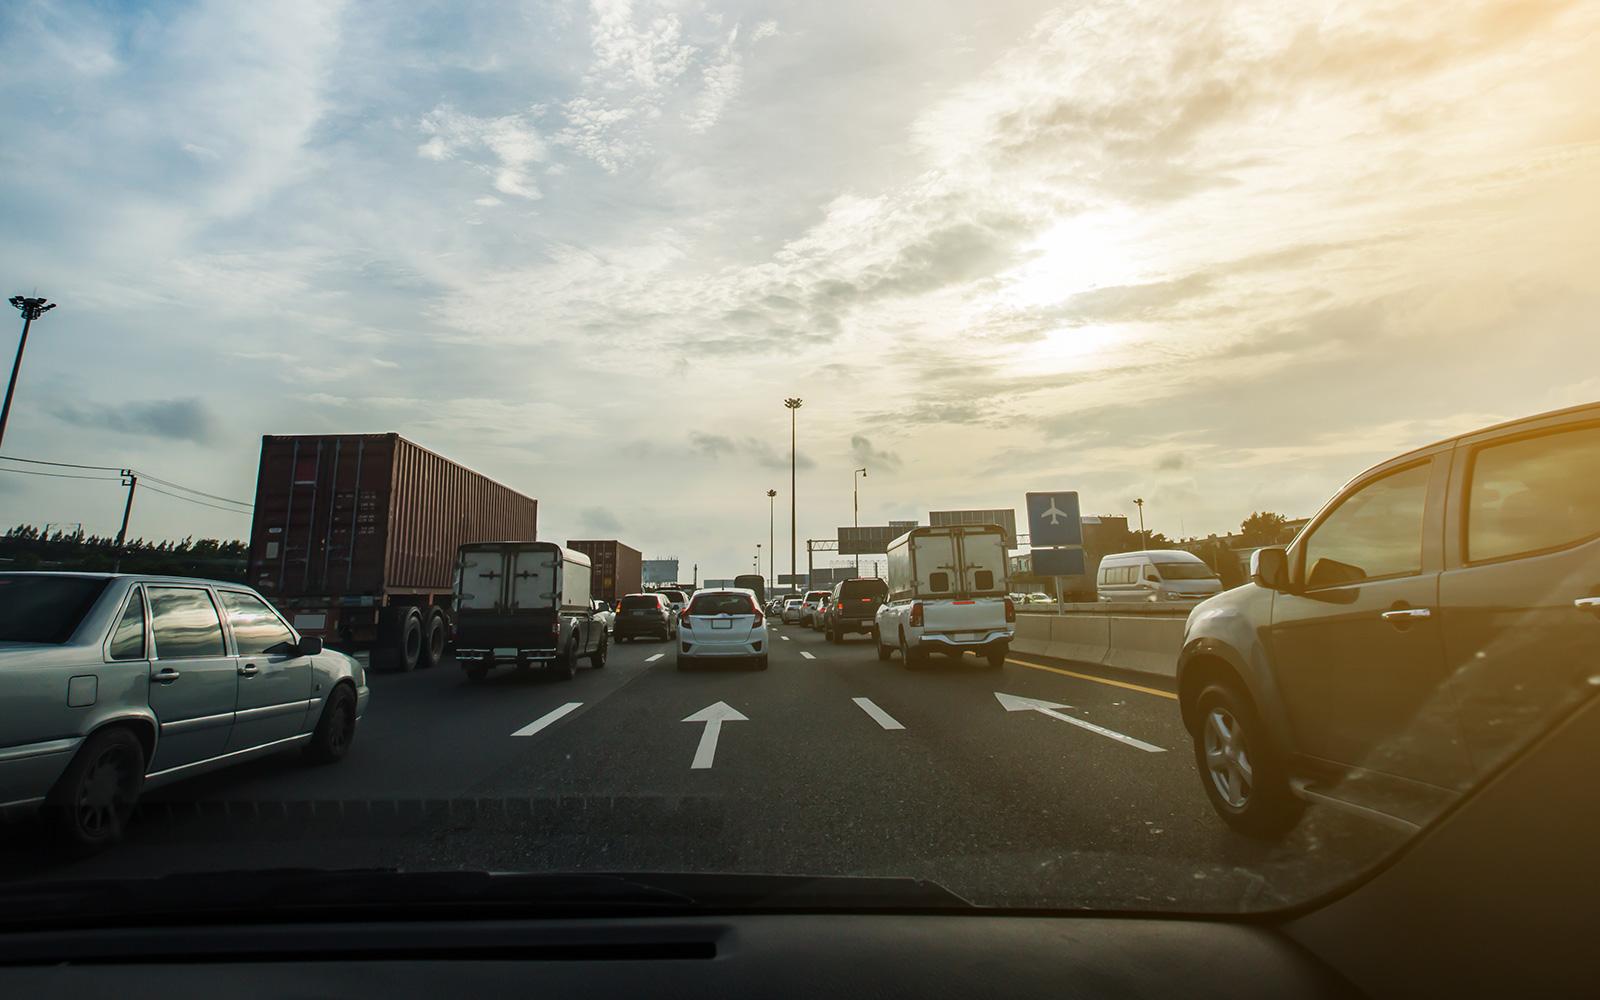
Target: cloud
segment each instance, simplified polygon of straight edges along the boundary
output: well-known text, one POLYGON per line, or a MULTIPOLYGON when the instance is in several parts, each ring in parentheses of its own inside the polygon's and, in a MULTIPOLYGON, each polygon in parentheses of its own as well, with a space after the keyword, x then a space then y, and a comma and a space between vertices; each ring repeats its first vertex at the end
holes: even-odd
POLYGON ((49 405, 47 411, 59 420, 75 426, 124 434, 204 444, 218 439, 218 421, 201 400, 191 398, 156 401, 133 402, 116 405, 80 404, 58 401, 49 405))
POLYGON ((608 508, 598 506, 584 507, 579 514, 579 526, 586 534, 597 535, 618 532, 622 530, 622 523, 608 508))
POLYGON ((545 140, 523 115, 509 115, 492 118, 482 118, 460 112, 448 105, 438 105, 418 122, 418 129, 430 137, 418 147, 418 154, 424 158, 439 161, 462 158, 474 152, 488 152, 496 163, 478 162, 473 165, 491 178, 494 188, 501 193, 533 200, 543 196, 533 179, 534 166, 549 158, 545 140))
MULTIPOLYGON (((695 432, 690 435, 690 447, 695 452, 716 461, 726 457, 737 460, 752 461, 763 468, 776 469, 787 469, 790 465, 790 456, 762 440, 753 437, 733 438, 725 435, 695 432)), ((814 467, 814 461, 804 454, 797 452, 794 460, 796 468, 807 469, 814 467)))
POLYGON ((1179 453, 1173 453, 1161 457, 1156 463, 1156 471, 1182 471, 1186 466, 1187 462, 1185 456, 1179 453))
POLYGON ((852 460, 859 467, 866 467, 870 469, 880 469, 892 472, 898 469, 902 463, 901 457, 892 452, 875 448, 867 437, 858 434, 851 437, 851 448, 852 460))

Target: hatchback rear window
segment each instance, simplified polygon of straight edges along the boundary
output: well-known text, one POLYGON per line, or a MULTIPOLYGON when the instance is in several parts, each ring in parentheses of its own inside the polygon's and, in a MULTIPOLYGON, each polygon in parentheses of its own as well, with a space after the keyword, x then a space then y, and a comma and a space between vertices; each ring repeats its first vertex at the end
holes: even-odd
POLYGON ((881 601, 887 598, 887 584, 881 580, 857 580, 844 582, 841 587, 840 600, 845 601, 858 600, 862 598, 875 598, 881 601))
POLYGON ((625 596, 622 600, 620 606, 621 610, 651 610, 659 608, 658 598, 651 596, 639 596, 625 596))
POLYGON ((748 615, 756 613, 756 608, 748 595, 732 593, 716 593, 712 594, 701 594, 695 597, 689 607, 689 614, 693 616, 707 616, 723 614, 734 615, 748 615))
POLYGON ((0 641, 26 643, 63 644, 69 639, 107 585, 107 579, 0 574, 0 641))

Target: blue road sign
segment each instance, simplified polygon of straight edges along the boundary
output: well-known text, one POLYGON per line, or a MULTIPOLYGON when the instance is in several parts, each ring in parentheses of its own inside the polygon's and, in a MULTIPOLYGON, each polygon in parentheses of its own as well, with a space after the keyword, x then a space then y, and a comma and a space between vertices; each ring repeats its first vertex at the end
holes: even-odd
POLYGON ((1082 532, 1078 494, 1073 490, 1052 493, 1032 492, 1026 494, 1029 529, 1029 544, 1035 549, 1052 546, 1082 546, 1082 532))
POLYGON ((1086 574, 1086 563, 1085 554, 1082 548, 1061 548, 1043 549, 1035 548, 1031 551, 1033 575, 1052 577, 1063 576, 1080 576, 1086 574))

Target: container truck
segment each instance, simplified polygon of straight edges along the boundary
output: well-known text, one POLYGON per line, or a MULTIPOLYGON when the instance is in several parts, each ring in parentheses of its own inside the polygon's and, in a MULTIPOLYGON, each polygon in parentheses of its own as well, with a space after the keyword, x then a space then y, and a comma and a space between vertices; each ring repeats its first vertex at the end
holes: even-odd
POLYGON ((616 540, 569 540, 566 547, 589 556, 592 566, 592 595, 594 599, 605 600, 614 610, 624 595, 641 592, 643 588, 642 569, 642 553, 616 540))
POLYGON ((371 647, 373 669, 405 670, 435 665, 443 658, 453 617, 454 570, 459 546, 471 541, 536 538, 537 501, 391 433, 363 435, 273 435, 263 436, 249 550, 248 581, 287 613, 300 633, 320 636, 331 644, 371 647))
POLYGON ((898 650, 908 670, 924 666, 933 651, 958 657, 971 649, 993 669, 1002 667, 1015 631, 1015 605, 1008 595, 1007 550, 1004 529, 996 525, 952 525, 914 528, 888 544, 885 555, 888 599, 876 612, 874 637, 879 660, 888 660, 898 650))
POLYGON ((470 680, 482 680, 496 664, 511 664, 524 671, 540 666, 569 681, 574 677, 580 659, 587 658, 593 667, 604 667, 609 643, 605 621, 596 616, 591 593, 592 568, 588 555, 545 541, 471 542, 460 547, 455 593, 457 610, 455 655, 470 680))

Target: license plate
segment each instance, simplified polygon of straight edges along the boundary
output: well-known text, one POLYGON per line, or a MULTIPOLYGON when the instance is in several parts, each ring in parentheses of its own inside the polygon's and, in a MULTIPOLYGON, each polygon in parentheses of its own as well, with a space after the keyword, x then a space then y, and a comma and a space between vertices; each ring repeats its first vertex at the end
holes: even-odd
POLYGON ((492 654, 497 658, 515 658, 518 650, 514 647, 495 647, 492 654))
POLYGON ((732 625, 731 620, 715 620, 711 622, 712 629, 731 629, 732 625))
POLYGON ((642 617, 650 614, 650 612, 646 610, 635 610, 628 612, 630 615, 636 617, 642 617))

